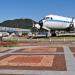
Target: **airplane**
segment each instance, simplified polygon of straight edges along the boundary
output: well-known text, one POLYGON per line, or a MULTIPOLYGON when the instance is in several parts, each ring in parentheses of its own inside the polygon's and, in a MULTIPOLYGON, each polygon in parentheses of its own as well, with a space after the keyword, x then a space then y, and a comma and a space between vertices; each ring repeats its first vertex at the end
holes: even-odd
POLYGON ((48 15, 46 16, 37 23, 38 24, 33 24, 33 27, 36 27, 38 29, 44 29, 48 31, 51 35, 49 36, 57 36, 60 32, 64 31, 64 34, 66 32, 70 32, 68 33, 73 32, 75 31, 75 21, 74 17, 72 18, 65 17, 56 15, 48 15))

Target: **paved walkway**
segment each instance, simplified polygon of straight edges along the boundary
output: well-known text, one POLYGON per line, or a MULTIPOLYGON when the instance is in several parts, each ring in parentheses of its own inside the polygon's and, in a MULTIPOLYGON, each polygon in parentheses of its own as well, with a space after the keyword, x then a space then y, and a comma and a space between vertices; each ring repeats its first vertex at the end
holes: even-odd
POLYGON ((69 71, 75 71, 75 59, 70 49, 68 48, 70 47, 64 47, 64 51, 66 63, 67 69, 69 71))
POLYGON ((0 74, 19 74, 24 75, 22 74, 27 75, 75 75, 75 72, 73 71, 48 71, 36 70, 11 70, 7 69, 9 70, 3 69, 1 69, 0 72, 0 74))
MULTIPOLYGON (((24 46, 26 47, 22 46, 24 47, 14 47, 8 48, 11 50, 9 50, 4 53, 0 53, 0 57, 1 57, 8 54, 16 54, 14 53, 13 52, 20 50, 19 49, 27 48, 31 48, 35 47, 33 48, 39 47, 43 47, 43 46, 24 46)), ((45 46, 44 47, 48 47, 49 46, 45 46)))
MULTIPOLYGON (((64 53, 63 52, 56 52, 56 53, 53 53, 53 54, 64 54, 65 55, 65 62, 66 62, 67 71, 49 71, 49 70, 48 71, 44 71, 44 70, 12 70, 12 69, 0 69, 0 74, 21 74, 21 75, 75 75, 75 57, 73 55, 70 49, 68 46, 64 46, 63 48, 64 48, 64 53)), ((19 49, 22 49, 22 48, 27 48, 27 47, 30 47, 31 48, 31 47, 43 47, 43 46, 27 46, 27 47, 15 47, 15 48, 10 48, 10 51, 8 51, 4 53, 0 53, 0 57, 4 56, 4 55, 7 55, 7 54, 17 54, 17 53, 13 53, 15 51, 19 50, 19 49)), ((18 54, 25 54, 25 53, 18 53, 18 54)), ((36 53, 36 54, 40 54, 40 53, 36 53)), ((44 47, 47 47, 47 46, 44 46, 44 47)), ((48 55, 49 53, 47 53, 48 55)), ((30 53, 29 53, 30 54, 30 53)), ((33 53, 32 53, 33 54, 33 53)), ((45 53, 46 54, 46 53, 45 53)), ((52 54, 52 53, 51 53, 52 54)))

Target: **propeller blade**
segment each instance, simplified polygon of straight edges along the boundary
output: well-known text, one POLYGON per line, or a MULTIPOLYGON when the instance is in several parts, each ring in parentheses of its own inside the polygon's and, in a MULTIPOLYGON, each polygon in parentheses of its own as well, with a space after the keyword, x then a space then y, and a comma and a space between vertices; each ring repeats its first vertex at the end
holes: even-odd
POLYGON ((40 27, 40 31, 42 29, 43 25, 42 26, 39 22, 40 27))
POLYGON ((74 17, 72 17, 72 20, 69 27, 72 29, 74 28, 74 22, 73 24, 74 17))
POLYGON ((43 21, 41 20, 39 21, 40 29, 42 29, 43 25, 43 21))
POLYGON ((74 17, 72 17, 72 19, 71 23, 73 23, 74 17))
POLYGON ((35 24, 32 20, 33 27, 35 27, 35 24))

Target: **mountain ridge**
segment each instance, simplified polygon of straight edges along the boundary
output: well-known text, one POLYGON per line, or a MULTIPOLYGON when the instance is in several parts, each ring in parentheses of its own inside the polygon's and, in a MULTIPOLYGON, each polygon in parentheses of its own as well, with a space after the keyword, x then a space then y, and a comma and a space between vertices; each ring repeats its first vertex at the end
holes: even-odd
POLYGON ((3 27, 7 27, 20 28, 27 29, 31 29, 33 25, 33 21, 35 23, 37 22, 33 20, 28 18, 24 18, 26 19, 19 19, 7 20, 0 23, 0 26, 3 27))

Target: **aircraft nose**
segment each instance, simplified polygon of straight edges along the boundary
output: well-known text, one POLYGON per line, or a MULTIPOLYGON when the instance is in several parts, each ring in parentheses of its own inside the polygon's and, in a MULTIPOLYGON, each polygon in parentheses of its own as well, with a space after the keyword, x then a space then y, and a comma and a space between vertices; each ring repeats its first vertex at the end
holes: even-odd
POLYGON ((39 22, 40 27, 42 28, 43 25, 43 21, 41 19, 39 22))

